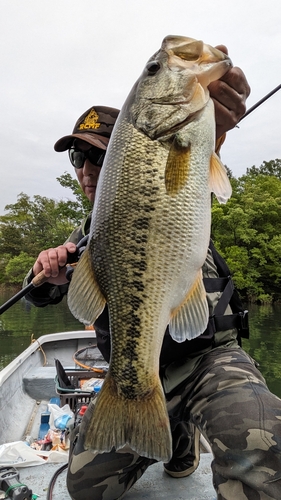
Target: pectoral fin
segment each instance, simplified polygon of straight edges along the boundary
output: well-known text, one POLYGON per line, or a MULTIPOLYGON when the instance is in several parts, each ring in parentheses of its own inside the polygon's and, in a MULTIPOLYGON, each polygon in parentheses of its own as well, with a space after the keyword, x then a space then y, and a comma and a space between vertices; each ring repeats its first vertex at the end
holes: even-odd
POLYGON ((210 164, 210 190, 215 194, 217 198, 220 203, 226 203, 230 197, 232 192, 232 188, 224 166, 217 155, 214 152, 211 157, 210 164))
POLYGON ((93 324, 96 319, 101 313, 105 307, 106 301, 100 290, 95 278, 91 262, 90 254, 88 248, 85 249, 73 273, 68 292, 68 306, 74 316, 83 323, 88 325, 93 324))
POLYGON ((167 161, 165 173, 165 182, 167 194, 174 195, 178 193, 182 189, 186 183, 188 176, 189 167, 190 163, 190 146, 184 147, 178 144, 176 140, 174 140, 170 149, 167 161))
POLYGON ((184 302, 176 309, 172 312, 172 317, 169 324, 169 328, 170 334, 175 341, 181 342, 195 338, 205 331, 209 317, 209 310, 202 278, 202 272, 201 269, 192 288, 186 297, 184 302))

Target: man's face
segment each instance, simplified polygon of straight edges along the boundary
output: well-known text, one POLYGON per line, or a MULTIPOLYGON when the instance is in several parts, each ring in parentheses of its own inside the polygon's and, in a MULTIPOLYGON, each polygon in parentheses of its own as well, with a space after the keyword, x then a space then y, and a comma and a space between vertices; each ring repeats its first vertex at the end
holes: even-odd
MULTIPOLYGON (((97 184, 99 176, 101 170, 101 166, 93 163, 86 157, 84 162, 81 164, 84 165, 80 168, 75 168, 76 174, 81 187, 83 191, 91 203, 94 203, 96 191, 97 184)), ((89 143, 79 139, 75 139, 75 148, 79 151, 87 153, 93 146, 89 143)), ((95 148, 97 155, 105 153, 105 151, 97 148, 95 148)))

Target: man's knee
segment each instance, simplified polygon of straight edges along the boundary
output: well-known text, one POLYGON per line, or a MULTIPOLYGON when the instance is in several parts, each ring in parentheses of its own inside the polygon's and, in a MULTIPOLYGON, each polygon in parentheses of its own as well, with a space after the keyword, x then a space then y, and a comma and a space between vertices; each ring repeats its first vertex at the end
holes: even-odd
POLYGON ((77 447, 74 448, 70 461, 67 478, 67 485, 70 496, 74 500, 105 500, 116 500, 132 487, 135 482, 141 477, 149 465, 155 462, 155 461, 138 455, 126 445, 125 447, 117 451, 113 450, 109 453, 95 454, 87 450, 77 452, 77 447))

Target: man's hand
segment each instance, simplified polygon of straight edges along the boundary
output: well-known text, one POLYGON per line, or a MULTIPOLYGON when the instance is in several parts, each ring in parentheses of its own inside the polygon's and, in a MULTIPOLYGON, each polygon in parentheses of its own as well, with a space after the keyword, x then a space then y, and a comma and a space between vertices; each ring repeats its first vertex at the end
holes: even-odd
POLYGON ((48 277, 48 282, 53 284, 60 285, 64 284, 68 282, 65 276, 65 266, 67 262, 68 252, 73 254, 76 250, 76 244, 69 242, 64 245, 61 245, 55 248, 51 248, 47 250, 42 251, 38 256, 36 261, 33 267, 33 272, 35 276, 43 270, 46 277, 48 277))
MULTIPOLYGON (((219 80, 212 82, 209 86, 210 95, 213 100, 215 107, 216 131, 216 137, 217 139, 229 130, 235 127, 246 111, 246 100, 250 93, 250 87, 242 70, 237 67, 233 67, 219 80)), ((228 52, 226 47, 222 45, 215 47, 227 54, 228 52)))

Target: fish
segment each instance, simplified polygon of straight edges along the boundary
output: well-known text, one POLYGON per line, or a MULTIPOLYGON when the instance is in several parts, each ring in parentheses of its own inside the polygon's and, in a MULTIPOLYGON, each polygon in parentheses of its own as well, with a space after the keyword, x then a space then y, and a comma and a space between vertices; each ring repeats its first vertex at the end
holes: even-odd
POLYGON ((211 214, 211 192, 224 204, 231 195, 231 186, 224 167, 215 152, 215 127, 214 106, 208 91, 209 83, 222 77, 231 67, 232 63, 227 55, 200 40, 182 36, 169 35, 165 37, 159 50, 150 58, 123 105, 113 130, 99 178, 93 212, 88 244, 74 271, 68 293, 68 305, 73 315, 85 324, 93 324, 107 303, 108 308, 111 340, 111 353, 109 369, 100 392, 95 402, 93 415, 85 429, 85 448, 95 453, 109 452, 128 446, 142 456, 161 461, 168 461, 172 454, 172 440, 164 393, 159 376, 159 357, 166 327, 175 341, 180 342, 197 337, 206 329, 209 313, 201 269, 206 257, 210 236, 211 214))

